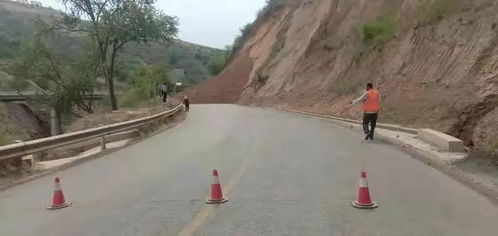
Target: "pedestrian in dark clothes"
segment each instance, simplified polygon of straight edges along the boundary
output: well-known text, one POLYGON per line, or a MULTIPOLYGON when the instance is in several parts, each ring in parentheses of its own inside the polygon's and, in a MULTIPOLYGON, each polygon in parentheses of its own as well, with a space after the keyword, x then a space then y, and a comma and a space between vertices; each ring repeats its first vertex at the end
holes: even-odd
POLYGON ((183 102, 185 106, 186 112, 189 112, 190 107, 190 103, 189 99, 187 95, 185 95, 184 98, 183 102))
POLYGON ((163 99, 163 103, 166 103, 168 94, 168 88, 166 84, 167 83, 163 83, 160 88, 162 97, 163 99))

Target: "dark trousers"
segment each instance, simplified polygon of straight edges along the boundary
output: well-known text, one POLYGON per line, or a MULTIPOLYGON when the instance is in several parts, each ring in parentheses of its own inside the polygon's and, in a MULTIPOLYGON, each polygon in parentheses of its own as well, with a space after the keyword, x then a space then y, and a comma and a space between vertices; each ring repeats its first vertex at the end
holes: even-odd
POLYGON ((167 93, 166 92, 162 92, 163 103, 165 103, 167 100, 167 93))
POLYGON ((372 140, 374 136, 374 133, 378 117, 378 113, 364 113, 363 122, 363 128, 366 135, 366 139, 370 139, 372 140), (370 124, 370 128, 369 130, 369 126, 370 124))
POLYGON ((184 100, 184 104, 186 109, 186 112, 188 112, 190 108, 190 104, 189 100, 184 100))

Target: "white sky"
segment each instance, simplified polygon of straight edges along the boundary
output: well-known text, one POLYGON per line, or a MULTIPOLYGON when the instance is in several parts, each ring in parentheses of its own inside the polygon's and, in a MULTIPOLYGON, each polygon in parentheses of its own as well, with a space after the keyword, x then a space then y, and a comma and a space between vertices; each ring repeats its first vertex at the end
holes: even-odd
MULTIPOLYGON (((180 23, 180 29, 179 38, 185 41, 212 47, 222 48, 226 45, 231 45, 240 28, 247 23, 251 22, 255 19, 257 11, 264 6, 265 0, 156 0, 156 6, 163 10, 166 14, 179 17, 180 23)), ((50 6, 57 9, 62 8, 58 0, 38 0, 45 6, 50 6)))

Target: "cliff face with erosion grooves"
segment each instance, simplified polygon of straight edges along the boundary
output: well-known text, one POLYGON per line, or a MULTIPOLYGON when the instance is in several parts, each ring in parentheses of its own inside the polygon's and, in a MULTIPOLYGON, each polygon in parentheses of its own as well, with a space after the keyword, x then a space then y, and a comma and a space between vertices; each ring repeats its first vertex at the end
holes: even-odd
POLYGON ((361 108, 348 106, 349 101, 360 94, 367 82, 373 82, 383 95, 383 108, 380 118, 382 122, 390 122, 420 128, 432 128, 463 139, 467 145, 473 145, 491 147, 498 144, 498 16, 498 2, 493 0, 381 0, 377 1, 355 0, 285 0, 283 5, 267 12, 253 26, 242 48, 224 72, 217 77, 190 90, 192 101, 200 103, 229 103, 236 102, 251 105, 294 109, 354 118, 361 118, 361 108))
POLYGON ((385 0, 381 1, 345 0, 287 0, 283 6, 267 13, 253 28, 239 55, 227 70, 233 70, 239 60, 250 58, 251 68, 239 103, 252 105, 285 108, 356 118, 361 116, 360 108, 348 106, 348 102, 362 91, 366 82, 371 81, 378 87, 383 95, 383 110, 380 118, 382 122, 391 122, 409 126, 433 128, 461 138, 469 145, 491 145, 498 142, 498 16, 498 2, 491 0, 385 0))

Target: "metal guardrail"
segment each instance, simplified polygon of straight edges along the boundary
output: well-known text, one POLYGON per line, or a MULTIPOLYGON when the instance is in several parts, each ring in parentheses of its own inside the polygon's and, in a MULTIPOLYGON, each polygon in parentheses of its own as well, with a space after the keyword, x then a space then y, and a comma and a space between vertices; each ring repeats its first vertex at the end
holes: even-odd
MULTIPOLYGON (((297 113, 311 116, 320 117, 333 120, 352 123, 358 124, 362 124, 362 120, 357 120, 349 119, 333 116, 315 113, 301 111, 284 109, 274 109, 281 111, 297 113)), ((417 129, 409 128, 398 125, 393 124, 389 124, 377 123, 377 127, 386 129, 396 131, 407 133, 414 135, 418 135, 418 131, 417 129)))
POLYGON ((84 141, 103 137, 107 135, 139 127, 148 123, 165 117, 169 117, 175 114, 183 108, 183 104, 180 104, 173 109, 150 116, 134 120, 104 126, 96 128, 79 131, 55 136, 29 141, 4 146, 0 146, 0 160, 8 159, 33 154, 68 145, 84 141))
MULTIPOLYGON (((35 92, 31 92, 18 94, 14 92, 4 91, 0 91, 0 101, 5 102, 12 102, 25 101, 35 99, 37 95, 35 92)), ((103 100, 105 96, 105 94, 101 94, 97 93, 95 94, 86 96, 85 99, 92 100, 103 100)))

